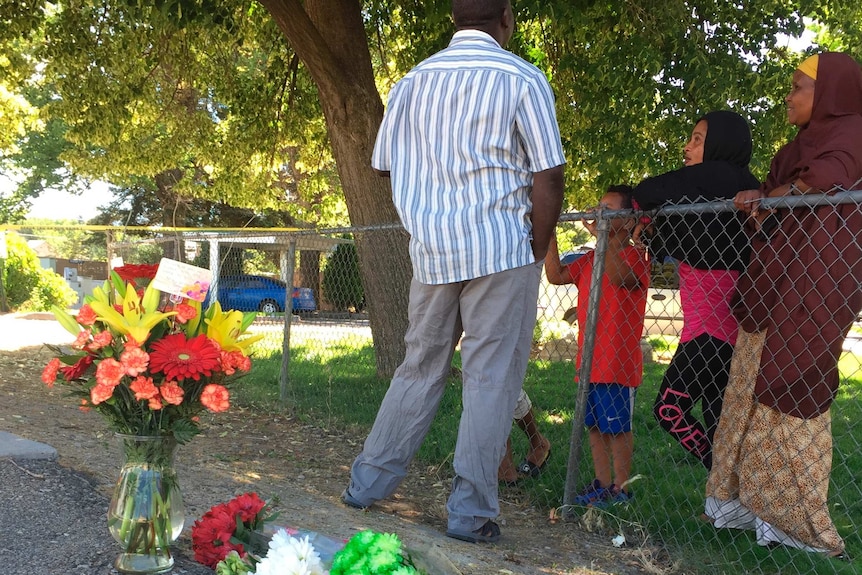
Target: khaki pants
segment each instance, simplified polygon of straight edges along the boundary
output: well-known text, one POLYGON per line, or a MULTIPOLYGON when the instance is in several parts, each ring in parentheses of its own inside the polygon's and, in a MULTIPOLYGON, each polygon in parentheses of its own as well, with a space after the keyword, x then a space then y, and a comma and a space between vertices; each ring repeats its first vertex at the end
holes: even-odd
POLYGON ((441 285, 411 284, 405 360, 396 371, 362 451, 352 465, 349 492, 356 500, 367 505, 391 495, 405 476, 407 468, 421 444, 437 411, 451 368, 451 363, 456 343, 461 339, 463 385, 462 394, 463 406, 453 464, 455 476, 447 505, 449 529, 471 532, 499 514, 497 471, 511 427, 511 419, 525 375, 537 313, 538 288, 542 261, 530 265, 467 281, 441 285))

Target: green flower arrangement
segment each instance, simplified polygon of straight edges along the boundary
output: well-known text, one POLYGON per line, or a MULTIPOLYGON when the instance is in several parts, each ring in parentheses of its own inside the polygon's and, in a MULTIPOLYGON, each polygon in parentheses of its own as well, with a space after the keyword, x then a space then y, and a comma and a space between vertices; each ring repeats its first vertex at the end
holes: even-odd
POLYGON ((357 533, 351 538, 344 547, 334 555, 330 575, 423 575, 423 572, 416 568, 411 558, 403 553, 401 542, 395 534, 379 533, 368 530, 357 533))

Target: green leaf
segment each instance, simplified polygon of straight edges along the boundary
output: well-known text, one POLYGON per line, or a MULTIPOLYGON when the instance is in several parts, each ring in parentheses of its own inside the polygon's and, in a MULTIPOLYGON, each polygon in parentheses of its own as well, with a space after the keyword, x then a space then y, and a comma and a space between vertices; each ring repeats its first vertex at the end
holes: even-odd
POLYGON ((184 418, 176 420, 172 428, 173 435, 179 445, 186 444, 197 435, 200 433, 199 427, 193 422, 184 418))

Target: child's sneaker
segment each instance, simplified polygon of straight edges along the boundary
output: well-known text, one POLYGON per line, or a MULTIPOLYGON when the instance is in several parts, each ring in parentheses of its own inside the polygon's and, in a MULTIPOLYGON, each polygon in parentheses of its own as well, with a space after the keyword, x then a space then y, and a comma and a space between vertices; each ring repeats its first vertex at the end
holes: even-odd
POLYGON ((605 490, 605 494, 601 501, 594 503, 593 506, 598 507, 606 507, 610 505, 623 505, 628 503, 634 499, 634 495, 632 491, 624 491, 613 483, 610 487, 605 490))
POLYGON ((609 492, 608 488, 602 487, 599 479, 595 479, 588 485, 576 496, 574 501, 576 505, 585 506, 596 506, 605 500, 609 492))

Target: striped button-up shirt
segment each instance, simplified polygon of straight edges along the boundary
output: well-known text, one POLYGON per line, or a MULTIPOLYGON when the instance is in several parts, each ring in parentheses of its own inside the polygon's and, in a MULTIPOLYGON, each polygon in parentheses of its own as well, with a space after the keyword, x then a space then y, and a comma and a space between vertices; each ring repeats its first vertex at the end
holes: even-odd
POLYGON ((394 204, 410 237, 410 252, 415 280, 425 284, 444 284, 472 279, 533 263, 530 217, 533 174, 565 163, 555 113, 553 93, 542 71, 503 48, 488 34, 475 30, 457 31, 448 47, 419 64, 392 88, 373 152, 372 165, 377 170, 390 172, 394 204))

